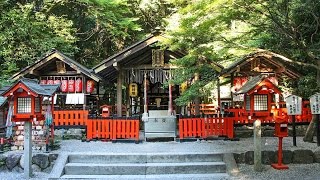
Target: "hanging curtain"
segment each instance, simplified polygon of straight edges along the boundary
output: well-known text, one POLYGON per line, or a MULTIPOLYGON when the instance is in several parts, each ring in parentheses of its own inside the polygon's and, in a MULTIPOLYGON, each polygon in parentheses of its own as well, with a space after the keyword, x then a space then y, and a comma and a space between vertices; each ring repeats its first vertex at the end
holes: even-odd
POLYGON ((53 122, 53 118, 51 110, 51 105, 47 105, 45 116, 45 125, 49 127, 51 126, 53 122))
POLYGON ((9 101, 9 106, 6 122, 6 137, 9 138, 12 136, 13 123, 12 121, 13 109, 14 109, 13 105, 13 101, 9 101))

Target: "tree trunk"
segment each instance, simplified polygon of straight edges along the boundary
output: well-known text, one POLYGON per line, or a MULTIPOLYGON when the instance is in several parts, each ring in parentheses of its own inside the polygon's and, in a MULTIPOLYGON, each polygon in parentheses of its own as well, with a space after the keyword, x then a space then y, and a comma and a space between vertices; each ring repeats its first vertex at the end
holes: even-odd
POLYGON ((313 114, 312 118, 311 122, 310 122, 304 137, 303 140, 303 141, 308 142, 313 142, 313 138, 315 133, 316 125, 316 116, 314 115, 313 114))
MULTIPOLYGON (((313 141, 314 133, 315 135, 316 125, 316 115, 313 115, 312 118, 311 122, 310 122, 304 137, 303 140, 306 142, 311 142, 313 141)), ((317 84, 319 88, 320 86, 320 60, 317 60, 317 67, 318 65, 317 74, 317 84)))

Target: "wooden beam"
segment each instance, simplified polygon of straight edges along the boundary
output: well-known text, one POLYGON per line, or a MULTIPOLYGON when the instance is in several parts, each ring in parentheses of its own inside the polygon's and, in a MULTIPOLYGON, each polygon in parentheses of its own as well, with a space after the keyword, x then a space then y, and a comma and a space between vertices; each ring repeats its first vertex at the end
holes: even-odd
POLYGON ((117 115, 118 117, 122 117, 122 70, 120 70, 118 71, 117 84, 117 100, 116 104, 117 108, 117 115))

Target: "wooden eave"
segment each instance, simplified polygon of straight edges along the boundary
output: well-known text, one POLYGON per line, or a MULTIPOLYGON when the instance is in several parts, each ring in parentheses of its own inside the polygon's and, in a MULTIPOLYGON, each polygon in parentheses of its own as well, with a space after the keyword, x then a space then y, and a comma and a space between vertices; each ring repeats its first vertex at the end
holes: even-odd
POLYGON ((98 82, 102 79, 90 70, 85 67, 77 62, 66 56, 60 52, 56 50, 54 50, 52 51, 43 57, 36 61, 32 64, 26 67, 12 76, 11 78, 14 80, 16 80, 26 75, 27 74, 33 74, 36 69, 41 69, 51 61, 57 59, 62 61, 67 64, 78 72, 83 74, 98 82))
MULTIPOLYGON (((239 71, 243 67, 245 67, 247 64, 256 59, 259 58, 268 63, 274 66, 279 69, 281 70, 279 71, 272 72, 278 74, 283 74, 293 79, 295 79, 301 76, 297 71, 293 70, 294 68, 289 65, 283 60, 282 56, 272 52, 268 51, 258 51, 245 56, 232 64, 228 67, 223 70, 222 71, 220 75, 224 77, 229 76, 229 75, 239 71)), ((251 73, 254 74, 258 74, 261 72, 252 71, 251 73)), ((245 73, 249 73, 251 72, 243 72, 245 73)))
MULTIPOLYGON (((139 42, 134 44, 114 55, 103 61, 92 69, 93 71, 110 83, 115 82, 120 69, 132 69, 132 68, 136 69, 138 68, 143 69, 150 68, 149 64, 151 64, 152 58, 152 49, 154 49, 153 45, 161 41, 165 38, 160 35, 155 36, 153 35, 139 42)), ((169 50, 165 50, 165 60, 179 58, 184 56, 181 52, 174 52, 169 50)), ((166 64, 162 69, 167 67, 166 64)))

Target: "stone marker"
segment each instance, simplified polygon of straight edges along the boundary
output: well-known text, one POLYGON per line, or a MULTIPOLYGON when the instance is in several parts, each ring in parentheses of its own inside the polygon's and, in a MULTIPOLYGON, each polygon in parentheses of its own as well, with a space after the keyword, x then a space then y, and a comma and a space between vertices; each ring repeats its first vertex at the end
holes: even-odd
POLYGON ((25 131, 24 129, 25 134, 24 138, 24 174, 26 179, 28 179, 31 177, 32 173, 32 123, 28 121, 25 121, 24 125, 25 131))
POLYGON ((259 120, 255 120, 254 125, 254 170, 260 172, 262 171, 261 151, 261 121, 259 120))

